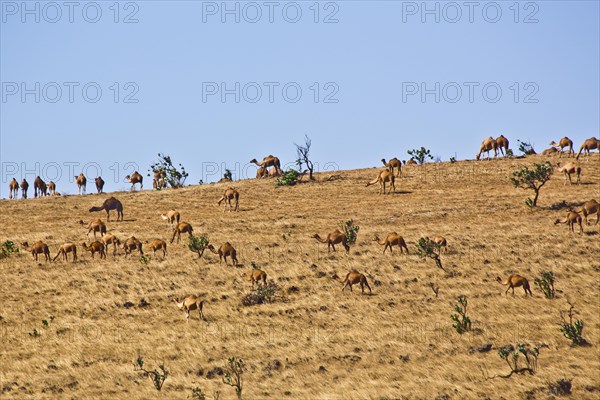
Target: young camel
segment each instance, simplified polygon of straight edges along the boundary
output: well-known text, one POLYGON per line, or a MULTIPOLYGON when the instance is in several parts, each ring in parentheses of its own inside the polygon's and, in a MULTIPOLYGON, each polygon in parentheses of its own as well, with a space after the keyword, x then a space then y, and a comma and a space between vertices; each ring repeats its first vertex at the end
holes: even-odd
POLYGON ((476 157, 477 160, 480 160, 481 154, 485 151, 489 160, 490 157, 488 152, 492 150, 494 151, 494 158, 498 157, 497 156, 497 150, 498 146, 497 142, 494 138, 490 137, 489 137, 482 142, 479 152, 476 157))
POLYGON ((555 222, 555 225, 560 224, 566 224, 570 227, 572 232, 574 233, 574 225, 577 224, 580 226, 580 233, 584 232, 583 231, 582 224, 582 219, 578 212, 573 211, 569 211, 566 216, 564 220, 557 219, 555 222))
POLYGON ((77 182, 78 190, 80 195, 86 193, 87 179, 83 173, 80 173, 79 176, 74 176, 76 184, 77 182))
MULTIPOLYGON (((122 247, 125 251, 126 256, 130 254, 137 249, 139 251, 140 255, 143 255, 142 242, 133 236, 132 236, 124 242, 122 247)), ((166 247, 165 245, 165 249, 166 251, 166 247)))
POLYGON ((34 181, 34 197, 42 196, 46 196, 47 194, 47 186, 45 182, 44 182, 38 175, 34 181))
POLYGON ((103 188, 105 183, 103 179, 99 176, 100 177, 95 178, 95 183, 97 191, 97 193, 101 193, 103 192, 103 188))
POLYGON ((166 214, 166 215, 161 214, 162 219, 167 221, 167 227, 171 229, 172 229, 175 224, 179 224, 180 220, 180 214, 177 210, 171 209, 166 214))
POLYGON ((223 258, 227 266, 227 257, 230 256, 232 260, 233 265, 238 266, 237 253, 235 249, 228 241, 219 247, 218 252, 211 243, 207 248, 212 252, 219 255, 220 263, 221 264, 223 258))
POLYGON ((25 180, 27 179, 23 179, 21 183, 22 197, 23 199, 27 199, 27 192, 29 187, 29 183, 25 180))
POLYGON ((110 210, 117 210, 117 221, 123 221, 123 206, 121 202, 117 199, 113 197, 110 197, 103 202, 102 206, 98 207, 91 207, 88 212, 95 212, 105 210, 107 213, 107 221, 110 221, 110 210))
POLYGON ((368 283, 366 278, 363 274, 356 271, 357 270, 351 270, 346 276, 342 283, 344 284, 342 291, 343 292, 346 287, 349 287, 352 293, 352 285, 356 284, 360 284, 361 290, 363 294, 365 285, 369 290, 369 294, 373 293, 372 292, 371 288, 368 283))
POLYGON ((259 167, 263 167, 267 168, 272 166, 275 167, 281 174, 280 159, 272 155, 267 155, 269 156, 264 157, 262 161, 260 162, 259 162, 255 159, 253 159, 249 162, 255 164, 259 166, 259 167))
POLYGON ((88 230, 87 235, 89 238, 89 233, 92 232, 94 233, 94 239, 96 239, 96 232, 100 232, 102 238, 106 233, 106 226, 103 221, 99 220, 101 219, 97 219, 92 221, 87 225, 88 230))
POLYGON ((191 236, 193 233, 193 229, 191 225, 185 222, 181 222, 176 225, 176 226, 173 232, 173 235, 171 240, 170 243, 173 243, 174 240, 177 235, 177 243, 181 242, 180 241, 181 233, 187 233, 191 236))
POLYGON ((165 256, 166 258, 167 244, 164 240, 158 239, 149 243, 148 246, 153 252, 154 256, 155 255, 157 250, 162 250, 163 255, 163 259, 165 256))
POLYGON ((557 149, 557 150, 560 149, 559 156, 559 158, 562 157, 563 151, 564 153, 564 148, 568 147, 569 149, 567 157, 570 157, 572 153, 574 156, 573 146, 573 142, 569 138, 565 136, 557 143, 554 141, 550 141, 550 145, 557 149))
POLYGON ((510 289, 512 289, 512 294, 514 297, 514 288, 522 286, 525 292, 525 296, 527 296, 528 292, 530 296, 533 296, 530 287, 528 280, 524 277, 519 275, 511 275, 505 280, 507 281, 502 281, 501 277, 497 277, 497 281, 504 285, 508 285, 505 295, 507 294, 510 289))
POLYGON ((50 181, 48 185, 48 189, 51 196, 52 195, 56 196, 57 194, 56 190, 56 186, 55 182, 51 181, 50 181))
POLYGON ((231 202, 234 198, 235 200, 235 206, 234 211, 238 211, 239 207, 239 195, 238 191, 232 188, 227 188, 224 192, 223 196, 218 200, 217 204, 220 206, 221 203, 225 201, 224 206, 223 212, 225 212, 227 204, 229 204, 229 211, 231 212, 233 207, 232 206, 231 202))
POLYGON ((144 189, 143 188, 143 176, 136 171, 134 171, 134 173, 130 175, 127 175, 125 178, 126 181, 132 184, 130 191, 136 190, 135 189, 135 185, 139 183, 140 185, 140 190, 144 189))
POLYGON ((580 181, 581 167, 574 162, 570 162, 566 163, 563 167, 560 163, 561 162, 557 163, 557 171, 563 173, 565 177, 565 186, 567 183, 567 177, 568 179, 568 183, 573 184, 571 178, 571 174, 576 174, 577 178, 576 183, 580 183, 580 181))
POLYGON ((381 160, 385 167, 389 169, 392 174, 394 173, 394 169, 397 169, 397 173, 396 175, 397 177, 401 175, 401 167, 402 163, 397 158, 393 158, 387 162, 383 157, 382 160, 381 160))
POLYGON ((377 178, 371 181, 366 184, 367 187, 374 184, 379 183, 380 187, 378 194, 385 194, 386 188, 386 182, 390 182, 390 189, 388 192, 389 195, 392 191, 396 192, 395 183, 395 178, 393 174, 390 170, 387 169, 380 171, 380 172, 377 178))
POLYGON ((93 259, 96 252, 100 253, 100 258, 106 258, 105 245, 102 243, 98 241, 93 241, 89 246, 84 242, 83 241, 82 245, 85 251, 90 251, 93 259))
POLYGON ((346 235, 342 232, 336 229, 327 235, 327 239, 323 239, 317 234, 315 234, 311 237, 322 243, 326 243, 328 246, 328 254, 332 248, 335 253, 335 244, 343 243, 342 244, 346 250, 346 253, 349 253, 350 248, 347 243, 347 239, 346 235))
POLYGON ((497 147, 504 156, 506 156, 508 152, 509 148, 509 141, 505 136, 501 135, 497 138, 496 139, 497 147))
POLYGON ((576 158, 578 160, 580 155, 584 150, 588 157, 590 156, 590 151, 596 149, 600 149, 600 140, 594 137, 592 137, 588 139, 584 141, 584 142, 580 148, 576 158))
POLYGON ((116 256, 118 247, 120 247, 121 243, 119 239, 115 235, 111 234, 106 234, 100 238, 105 247, 108 251, 108 247, 111 243, 113 246, 113 256, 116 256))
POLYGON ((556 147, 553 147, 546 149, 543 151, 542 151, 541 155, 546 156, 553 156, 560 152, 559 151, 556 147))
POLYGON ((263 285, 266 285, 267 275, 265 272, 259 269, 253 269, 252 272, 246 274, 242 274, 241 277, 252 283, 252 289, 254 289, 255 282, 256 284, 260 284, 261 280, 263 285))
POLYGON ((281 176, 282 174, 281 170, 278 169, 274 167, 272 167, 272 168, 268 170, 268 177, 271 178, 276 178, 281 176))
POLYGON ((75 263, 77 259, 77 249, 75 244, 73 243, 65 243, 59 248, 58 252, 54 258, 53 261, 55 261, 62 253, 63 257, 63 260, 68 261, 68 253, 72 253, 73 254, 73 258, 72 262, 75 263))
POLYGON ((180 301, 178 297, 174 300, 177 305, 179 309, 184 310, 186 317, 186 322, 189 323, 190 317, 190 311, 199 310, 200 317, 204 322, 206 319, 203 310, 204 301, 201 301, 199 297, 195 295, 189 295, 180 301))
POLYGON ((395 232, 390 232, 386 237, 385 241, 381 242, 378 236, 376 234, 373 240, 380 245, 385 246, 383 252, 384 254, 389 247, 391 253, 393 253, 392 246, 398 246, 400 249, 402 255, 403 251, 403 247, 406 250, 407 254, 409 253, 408 248, 402 236, 401 236, 395 232))
POLYGON ((267 178, 269 175, 268 171, 266 167, 262 166, 263 167, 259 167, 257 171, 256 176, 257 179, 262 178, 267 178))
POLYGON ((9 184, 9 199, 17 199, 18 195, 19 185, 15 178, 13 178, 9 184))
POLYGON ((588 224, 588 216, 596 214, 598 219, 594 225, 598 224, 600 221, 600 204, 594 199, 586 202, 581 206, 574 209, 574 211, 578 212, 583 214, 586 225, 588 224))
POLYGON ((48 245, 41 241, 36 242, 30 247, 27 242, 23 242, 22 245, 24 249, 32 254, 33 258, 37 263, 39 254, 44 254, 46 262, 51 261, 51 259, 48 245))

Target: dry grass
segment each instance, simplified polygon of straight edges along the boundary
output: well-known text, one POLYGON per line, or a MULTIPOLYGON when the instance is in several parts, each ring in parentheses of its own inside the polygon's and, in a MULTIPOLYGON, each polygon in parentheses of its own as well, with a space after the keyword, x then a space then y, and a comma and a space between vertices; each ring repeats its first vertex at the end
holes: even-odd
POLYGON ((229 240, 237 249, 242 268, 219 266, 218 256, 207 251, 201 260, 182 243, 169 245, 166 260, 158 255, 145 265, 135 256, 113 258, 110 248, 106 260, 93 259, 80 248, 87 230, 77 223, 106 215, 86 212, 90 206, 100 204, 107 194, 0 202, 0 241, 44 241, 50 245, 52 257, 63 242, 76 241, 81 259, 77 264, 60 262, 35 264, 26 252, 3 259, 0 286, 1 343, 0 358, 0 398, 157 399, 151 380, 133 371, 133 361, 140 351, 150 369, 163 362, 171 372, 160 398, 186 399, 196 384, 210 394, 219 389, 223 399, 235 398, 234 390, 216 377, 208 380, 207 373, 231 356, 242 357, 249 368, 244 376, 245 399, 272 398, 333 399, 436 398, 548 398, 547 382, 573 377, 573 399, 596 398, 600 392, 598 347, 600 322, 599 285, 599 226, 585 226, 585 234, 571 234, 564 225, 553 226, 554 219, 565 216, 567 209, 551 210, 552 203, 583 201, 599 197, 600 167, 597 154, 589 162, 583 162, 582 185, 564 186, 562 176, 556 175, 542 190, 537 211, 528 209, 523 202, 530 193, 510 186, 509 173, 538 158, 435 164, 407 167, 394 195, 377 195, 377 188, 363 186, 376 176, 378 169, 340 171, 341 180, 325 181, 330 174, 319 174, 317 183, 275 188, 271 179, 234 182, 240 193, 240 213, 224 213, 216 204, 225 184, 152 192, 114 194, 124 203, 125 222, 108 222, 108 231, 124 239, 133 235, 143 241, 171 237, 160 214, 177 207, 197 233, 207 233, 215 246, 229 240), (491 375, 509 372, 497 353, 498 347, 515 342, 542 343, 538 374, 485 381, 478 367, 483 366, 491 375), (239 276, 248 271, 253 260, 284 290, 285 298, 271 304, 243 307, 240 300, 251 286, 239 276), (337 253, 327 255, 326 246, 309 237, 316 232, 323 236, 349 217, 362 227, 348 257, 339 245, 337 253), (571 347, 557 327, 559 311, 567 308, 566 297, 572 299, 585 323, 584 336, 593 347, 571 347), (433 260, 421 261, 414 253, 414 243, 423 235, 447 237, 450 250, 442 258, 449 275, 436 268, 433 260), (451 327, 452 302, 457 294, 467 295, 474 332, 460 336, 451 327), (194 311, 189 326, 171 299, 187 294, 200 294, 206 301, 207 324, 194 311), (342 278, 352 267, 367 274, 374 295, 340 292, 342 278), (382 237, 395 230, 407 240, 411 255, 382 254, 383 247, 371 241, 375 233, 382 237), (529 278, 535 297, 524 299, 522 287, 509 297, 495 278, 517 272, 529 278), (532 280, 542 270, 554 270, 558 292, 555 300, 545 299, 532 280), (469 347, 492 343, 495 347, 488 353, 469 353, 469 347), (439 285, 439 298, 435 296, 429 284, 439 285), (43 333, 37 339, 29 335, 34 328, 43 333), (46 329, 40 321, 55 316, 46 329), (292 285, 300 290, 287 294, 292 285))

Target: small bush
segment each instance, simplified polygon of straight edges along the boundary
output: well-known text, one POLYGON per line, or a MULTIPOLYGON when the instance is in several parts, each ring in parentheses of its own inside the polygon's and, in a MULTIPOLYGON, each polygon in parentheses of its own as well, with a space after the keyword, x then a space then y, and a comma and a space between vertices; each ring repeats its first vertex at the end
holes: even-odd
MULTIPOLYGON (((165 155, 162 153, 158 153, 159 160, 151 165, 150 169, 152 173, 159 173, 164 176, 164 179, 167 184, 173 188, 180 188, 184 187, 185 181, 189 175, 185 170, 181 163, 179 164, 179 168, 175 167, 172 161, 170 156, 165 155)), ((158 186, 157 189, 161 189, 158 186)))
POLYGON ((433 156, 430 154, 430 150, 423 147, 419 149, 408 150, 407 153, 411 156, 410 159, 415 161, 419 164, 424 164, 427 160, 428 159, 433 160, 433 156))
POLYGON ((424 259, 426 258, 430 258, 434 260, 439 268, 445 271, 442 264, 440 256, 440 249, 441 245, 436 243, 432 240, 428 238, 420 238, 416 245, 416 252, 418 256, 424 259))
POLYGON ((540 289, 544 294, 546 298, 551 299, 555 297, 554 280, 554 274, 550 271, 542 271, 539 278, 535 278, 534 282, 540 289))
POLYGON ((293 186, 297 184, 301 179, 304 174, 298 171, 293 169, 289 169, 283 173, 281 177, 275 180, 275 186, 293 186))
POLYGON ((243 306, 250 306, 259 304, 270 303, 274 302, 278 296, 281 288, 277 284, 272 282, 269 282, 265 285, 258 284, 257 288, 251 291, 243 297, 242 302, 243 306))
POLYGON ((134 362, 134 370, 137 371, 144 372, 146 376, 150 377, 156 390, 159 391, 161 390, 163 385, 167 378, 169 373, 166 367, 162 364, 159 365, 159 369, 155 369, 151 371, 144 369, 144 361, 142 356, 139 353, 137 358, 134 362))
POLYGON ((189 237, 188 248, 193 252, 197 253, 201 258, 209 243, 207 234, 203 234, 199 236, 191 235, 189 237))
POLYGON ((145 254, 140 256, 139 261, 140 263, 146 265, 151 261, 151 257, 148 255, 145 254))
POLYGON ((242 379, 245 368, 245 364, 241 358, 233 357, 229 358, 227 363, 224 367, 223 383, 224 383, 235 388, 236 394, 239 400, 242 398, 243 383, 242 379))
POLYGON ((341 224, 342 232, 344 232, 346 236, 347 241, 348 245, 356 243, 357 235, 360 229, 360 226, 356 225, 354 225, 354 223, 352 219, 344 221, 343 221, 339 224, 341 224))
POLYGON ((526 199, 526 204, 530 207, 536 207, 540 190, 550 178, 553 173, 552 165, 548 162, 543 163, 537 163, 533 165, 531 169, 528 167, 524 167, 520 170, 513 173, 510 179, 514 186, 524 189, 530 189, 534 190, 534 199, 526 199))
POLYGON ((455 157, 450 157, 449 161, 451 162, 449 163, 456 163, 457 161, 455 157))
POLYGON ((509 376, 515 373, 522 373, 527 372, 533 375, 537 370, 537 362, 539 354, 539 347, 534 345, 533 349, 527 344, 518 343, 516 349, 511 345, 502 347, 498 352, 501 359, 505 360, 511 369, 509 376), (522 358, 527 366, 524 367, 519 367, 519 362, 522 358))
POLYGON ((0 246, 0 259, 10 256, 10 254, 18 252, 18 249, 15 247, 14 242, 10 241, 4 241, 0 246))
POLYGON ((471 323, 470 319, 467 315, 467 308, 468 302, 465 296, 460 295, 456 297, 458 304, 454 304, 454 310, 459 314, 452 314, 451 318, 453 321, 453 328, 458 332, 456 333, 462 334, 471 330, 471 323))
POLYGON ((228 169, 226 169, 223 177, 226 179, 228 179, 232 181, 233 181, 232 172, 228 169))
POLYGON ((563 335, 571 341, 573 346, 580 345, 584 345, 588 342, 582 337, 582 333, 584 326, 584 322, 579 319, 573 322, 573 318, 575 314, 574 306, 570 301, 568 303, 570 307, 568 313, 569 320, 567 321, 563 312, 560 312, 561 321, 559 323, 560 329, 563 335))
POLYGON ((536 154, 532 144, 529 142, 518 140, 517 140, 519 144, 519 151, 524 155, 532 155, 536 154))

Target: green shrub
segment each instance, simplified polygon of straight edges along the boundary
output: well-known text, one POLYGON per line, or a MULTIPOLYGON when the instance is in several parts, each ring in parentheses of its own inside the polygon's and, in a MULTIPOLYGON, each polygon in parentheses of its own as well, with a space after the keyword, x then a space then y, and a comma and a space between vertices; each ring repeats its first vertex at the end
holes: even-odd
MULTIPOLYGON (((163 176, 166 183, 173 188, 179 188, 184 187, 185 181, 189 175, 185 170, 181 163, 180 163, 178 168, 174 166, 171 157, 163 154, 164 153, 158 153, 159 160, 151 165, 150 170, 153 173, 159 173, 163 176)), ((160 190, 160 187, 155 188, 160 190)))
POLYGON ((542 271, 539 278, 535 278, 534 282, 540 289, 544 294, 546 298, 551 299, 555 297, 554 280, 554 274, 550 271, 542 271))
POLYGON ((253 289, 241 299, 244 306, 250 306, 259 304, 270 303, 274 302, 276 298, 280 296, 279 293, 281 288, 276 283, 272 282, 268 282, 266 285, 258 284, 256 289, 253 289))
POLYGON ((200 258, 208 246, 209 242, 208 237, 205 233, 199 236, 192 235, 189 236, 188 248, 193 252, 197 253, 200 258))
POLYGON ((431 156, 430 151, 430 150, 423 147, 419 149, 408 150, 407 153, 411 156, 410 159, 415 161, 419 164, 424 164, 427 160, 428 159, 433 160, 433 156, 431 156))
POLYGON ((164 364, 160 364, 158 369, 155 369, 151 371, 143 368, 144 364, 143 357, 139 353, 137 358, 134 362, 134 370, 142 372, 152 380, 154 386, 157 391, 161 391, 163 385, 167 378, 169 373, 167 369, 164 364))
POLYGON ((224 383, 235 388, 236 394, 238 399, 242 399, 243 382, 242 380, 243 374, 245 370, 245 364, 241 358, 231 357, 226 364, 223 369, 224 374, 222 379, 224 383))
POLYGON ((441 244, 437 244, 432 240, 428 238, 420 238, 416 245, 416 251, 417 255, 423 259, 430 258, 434 260, 439 268, 445 271, 442 264, 440 256, 440 252, 441 244))
POLYGON ((466 296, 461 295, 456 297, 458 304, 454 304, 454 310, 459 314, 452 314, 451 318, 453 321, 453 328, 458 332, 456 333, 462 334, 471 330, 471 323, 470 319, 467 315, 467 308, 468 302, 466 296))
POLYGON ((560 312, 561 321, 559 323, 560 329, 563 335, 571 341, 573 346, 580 345, 584 345, 588 342, 582 337, 582 333, 584 326, 583 320, 578 319, 573 322, 573 318, 575 314, 574 306, 570 301, 568 303, 570 307, 568 313, 569 320, 567 321, 563 312, 560 312))
POLYGON ((354 225, 354 223, 352 219, 344 221, 343 220, 340 224, 342 229, 342 232, 344 232, 346 236, 347 241, 348 245, 356 243, 357 235, 360 229, 360 226, 356 225, 354 225))
POLYGON ((536 207, 540 190, 550 178, 553 173, 552 165, 548 162, 543 163, 535 163, 530 170, 529 167, 524 167, 520 170, 512 173, 511 181, 515 187, 519 187, 523 189, 530 189, 534 190, 535 195, 533 199, 527 199, 526 204, 530 207, 536 207))
POLYGON ((281 177, 275 180, 275 186, 293 186, 297 184, 301 179, 304 174, 298 171, 293 169, 289 169, 283 173, 281 177))
POLYGON ((15 247, 14 242, 10 241, 4 241, 0 246, 0 259, 10 256, 10 254, 18 252, 18 248, 15 247))

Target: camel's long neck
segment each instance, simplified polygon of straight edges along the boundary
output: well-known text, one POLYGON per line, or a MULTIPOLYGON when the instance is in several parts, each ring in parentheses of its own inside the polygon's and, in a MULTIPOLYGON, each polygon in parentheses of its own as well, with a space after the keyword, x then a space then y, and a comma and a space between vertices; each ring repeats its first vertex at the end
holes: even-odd
POLYGON ((323 239, 318 235, 315 235, 314 238, 320 242, 323 243, 327 243, 327 240, 323 239))
POLYGON ((384 245, 386 244, 385 241, 381 241, 379 237, 375 237, 374 240, 375 241, 380 245, 384 245))

